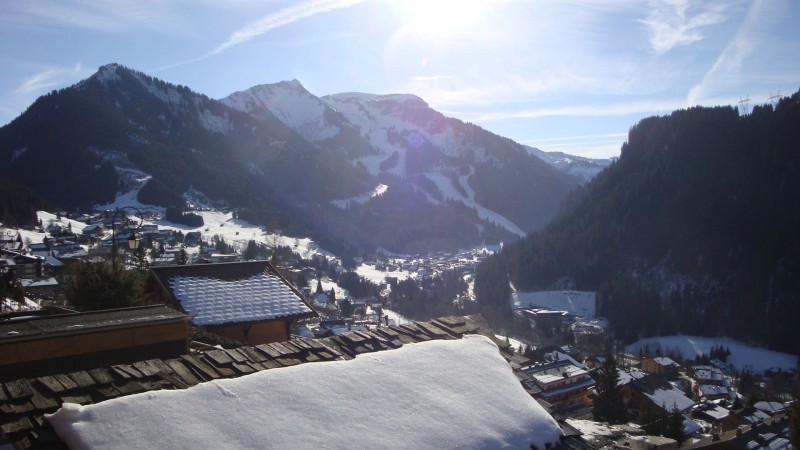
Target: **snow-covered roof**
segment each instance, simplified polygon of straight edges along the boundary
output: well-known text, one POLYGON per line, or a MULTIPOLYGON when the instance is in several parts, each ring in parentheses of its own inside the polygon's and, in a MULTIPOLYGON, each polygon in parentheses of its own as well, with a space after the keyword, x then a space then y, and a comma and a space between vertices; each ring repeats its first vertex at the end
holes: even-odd
POLYGON ((254 322, 311 313, 311 309, 301 301, 298 295, 277 276, 265 273, 261 273, 247 278, 232 280, 226 280, 207 277, 177 276, 170 278, 170 288, 186 313, 191 317, 194 325, 216 325, 228 323, 254 322))
POLYGON ((594 318, 596 311, 596 293, 583 291, 539 291, 537 292, 514 292, 512 295, 512 307, 536 307, 545 308, 551 310, 566 311, 579 317, 594 318))
POLYGON ((675 361, 668 357, 660 356, 662 357, 656 357, 652 359, 658 364, 662 366, 669 366, 678 365, 675 361))
POLYGON ((772 414, 785 411, 786 407, 783 403, 777 402, 759 401, 754 404, 755 408, 761 411, 772 414))
POLYGON ((653 403, 666 409, 666 411, 671 411, 676 408, 681 412, 685 411, 695 405, 695 402, 684 395, 680 390, 673 388, 669 389, 656 389, 651 393, 644 393, 653 403))
POLYGON ((646 373, 638 369, 631 369, 630 371, 626 371, 622 370, 619 371, 619 380, 617 384, 619 386, 623 386, 635 380, 643 378, 648 375, 646 373))
POLYGON ((238 378, 212 381, 184 390, 153 391, 84 406, 66 403, 48 419, 70 447, 117 448, 265 448, 530 448, 530 444, 540 449, 558 442, 562 432, 554 419, 526 393, 493 342, 485 337, 472 335, 459 340, 426 342, 406 345, 396 350, 358 355, 354 360, 322 362, 264 371, 238 378))
POLYGON ((708 404, 702 406, 702 408, 698 410, 703 413, 709 417, 715 420, 722 420, 730 415, 730 411, 722 406, 710 404, 708 404))
POLYGON ((705 384, 700 386, 700 390, 702 395, 707 397, 724 396, 731 396, 732 390, 725 386, 720 386, 705 384))

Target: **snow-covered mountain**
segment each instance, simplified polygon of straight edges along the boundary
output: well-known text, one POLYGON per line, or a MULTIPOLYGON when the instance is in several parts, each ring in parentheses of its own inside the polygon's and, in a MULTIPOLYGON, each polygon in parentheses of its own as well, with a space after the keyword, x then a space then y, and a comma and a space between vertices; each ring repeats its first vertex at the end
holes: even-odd
POLYGON ((120 162, 151 177, 139 192, 139 201, 184 209, 186 192, 200 192, 212 200, 237 209, 243 217, 255 223, 279 222, 284 229, 309 234, 334 251, 365 252, 379 247, 408 252, 464 247, 485 242, 508 241, 543 226, 553 217, 562 199, 581 180, 561 172, 529 154, 522 145, 432 110, 422 99, 410 94, 381 95, 350 93, 318 97, 307 91, 297 80, 253 87, 220 101, 112 63, 74 86, 40 97, 25 113, 0 130, 0 153, 10 163, 0 168, 0 175, 34 189, 47 200, 66 209, 86 209, 89 205, 107 203, 123 185, 120 162))
POLYGON ((529 146, 524 146, 530 153, 546 162, 552 166, 566 173, 576 176, 585 182, 589 181, 611 164, 614 159, 598 159, 572 155, 561 152, 546 152, 537 148, 529 146))
MULTIPOLYGON (((475 210, 480 218, 495 224, 516 235, 522 235, 543 225, 554 213, 562 194, 574 186, 579 180, 554 173, 536 158, 531 158, 523 146, 474 126, 442 115, 417 96, 409 94, 378 95, 363 93, 346 93, 317 97, 310 93, 297 80, 261 86, 233 94, 221 101, 227 105, 253 115, 271 114, 326 152, 346 156, 351 163, 381 180, 380 184, 365 191, 358 196, 359 202, 376 197, 375 192, 403 185, 424 193, 428 202, 437 205, 455 201, 475 210), (525 192, 534 199, 533 204, 549 203, 545 208, 520 208, 518 203, 507 203, 508 198, 521 199, 525 192), (495 176, 502 171, 525 171, 520 176, 508 178, 495 176)), ((342 205, 349 204, 347 199, 336 199, 333 204, 342 205)))

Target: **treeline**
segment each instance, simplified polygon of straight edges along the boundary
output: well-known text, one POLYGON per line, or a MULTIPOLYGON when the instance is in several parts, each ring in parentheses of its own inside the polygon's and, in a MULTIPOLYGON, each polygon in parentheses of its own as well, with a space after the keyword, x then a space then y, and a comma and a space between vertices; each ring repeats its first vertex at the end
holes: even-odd
POLYGON ((733 107, 693 108, 674 112, 668 116, 645 119, 631 129, 619 159, 587 185, 573 192, 555 221, 545 229, 511 245, 481 268, 475 288, 483 305, 497 304, 509 279, 519 290, 542 290, 565 287, 599 292, 598 313, 610 319, 616 336, 627 343, 642 336, 682 333, 733 337, 744 341, 764 343, 775 349, 797 353, 800 333, 795 324, 800 320, 800 159, 800 92, 778 102, 777 106, 756 106, 752 113, 741 117, 733 107))
POLYGON ((53 210, 53 208, 42 198, 30 190, 24 187, 5 179, 0 178, 0 221, 4 226, 11 227, 29 227, 38 225, 37 210, 53 210))

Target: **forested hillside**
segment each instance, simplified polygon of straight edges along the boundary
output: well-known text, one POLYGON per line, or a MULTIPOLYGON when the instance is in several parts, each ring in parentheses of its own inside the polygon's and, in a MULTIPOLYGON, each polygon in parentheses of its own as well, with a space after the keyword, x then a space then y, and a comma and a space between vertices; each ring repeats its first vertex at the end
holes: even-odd
POLYGON ((52 210, 48 203, 36 194, 26 188, 2 178, 0 178, 0 223, 5 226, 10 227, 23 227, 34 226, 38 225, 37 210, 52 210))
POLYGON ((668 116, 647 118, 632 128, 618 160, 588 184, 573 193, 555 221, 546 228, 510 246, 480 269, 476 289, 483 305, 507 312, 507 279, 520 291, 568 287, 599 291, 599 313, 610 319, 617 337, 628 342, 641 336, 681 333, 735 337, 742 340, 763 343, 780 350, 797 353, 800 340, 800 136, 800 92, 773 105, 759 106, 743 117, 733 107, 695 108, 677 111, 668 116))

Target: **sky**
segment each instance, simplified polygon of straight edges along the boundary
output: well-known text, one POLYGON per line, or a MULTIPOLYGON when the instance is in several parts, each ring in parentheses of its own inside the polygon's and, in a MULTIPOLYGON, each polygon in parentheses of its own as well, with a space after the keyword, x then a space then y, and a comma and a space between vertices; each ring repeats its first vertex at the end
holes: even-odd
POLYGON ((94 74, 100 66, 115 62, 217 99, 257 85, 297 79, 315 96, 347 92, 416 94, 437 110, 526 145, 590 157, 617 156, 630 128, 643 118, 693 106, 732 105, 747 110, 799 91, 800 79, 800 2, 793 0, 557 0, 226 0, 32 0, 0 2, 0 126, 9 123, 42 94, 69 86, 94 74))

